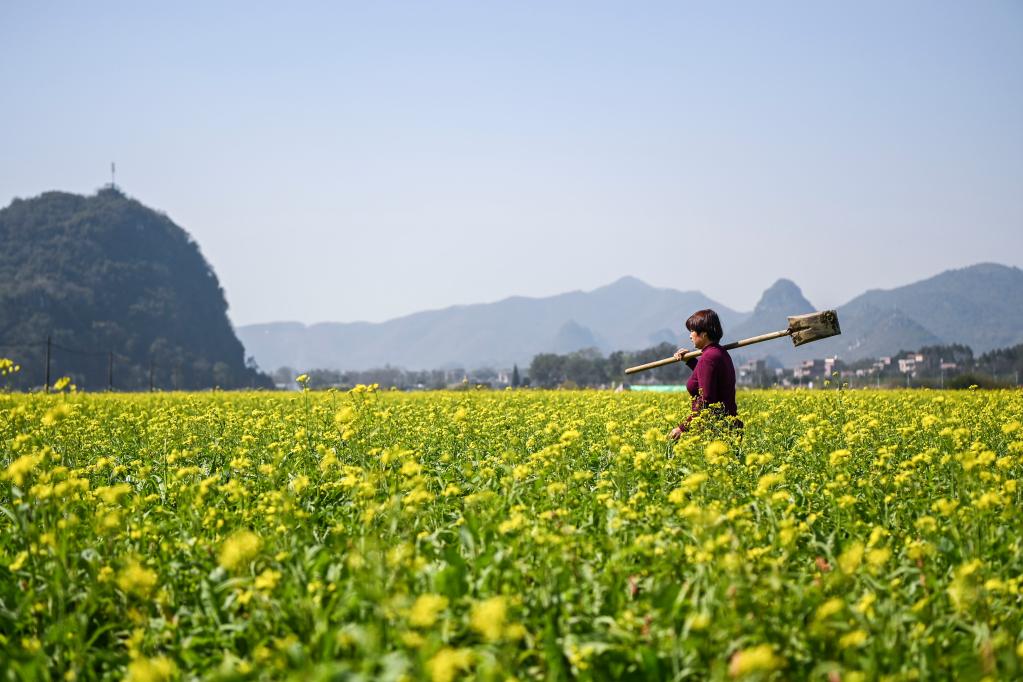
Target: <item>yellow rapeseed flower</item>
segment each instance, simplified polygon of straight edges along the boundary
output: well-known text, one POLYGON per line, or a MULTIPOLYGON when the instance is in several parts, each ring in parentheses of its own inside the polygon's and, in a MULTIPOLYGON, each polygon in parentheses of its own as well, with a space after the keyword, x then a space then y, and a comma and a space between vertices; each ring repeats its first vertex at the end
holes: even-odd
POLYGON ((690 631, 701 631, 706 629, 710 625, 711 619, 709 614, 705 612, 702 612, 693 614, 687 618, 686 625, 690 631))
POLYGON ((448 600, 444 596, 433 594, 423 594, 418 597, 414 603, 409 613, 409 623, 414 627, 427 628, 431 627, 435 624, 440 613, 444 611, 448 605, 448 600))
POLYGON ((269 592, 275 588, 281 577, 281 573, 270 569, 266 569, 258 576, 256 578, 254 582, 254 587, 258 590, 269 592))
POLYGON ((862 543, 857 542, 847 548, 838 558, 837 562, 842 572, 846 574, 852 574, 858 569, 862 561, 864 553, 864 547, 862 543))
POLYGON ((357 411, 351 406, 345 406, 336 412, 334 419, 335 423, 341 426, 346 425, 354 421, 357 417, 357 411))
POLYGON ((955 500, 949 500, 942 498, 932 504, 932 510, 946 517, 950 516, 955 512, 959 505, 959 502, 955 500))
POLYGON ((520 512, 514 512, 509 518, 501 522, 498 527, 498 531, 502 534, 507 534, 523 528, 526 523, 526 519, 520 512))
POLYGON ((51 427, 66 419, 71 413, 71 408, 65 404, 61 404, 52 408, 45 413, 40 422, 45 426, 51 427))
POLYGON ((759 480, 755 491, 755 495, 762 496, 768 493, 772 487, 784 481, 784 475, 777 473, 769 473, 762 476, 759 480))
POLYGON ((28 551, 20 551, 12 562, 8 565, 8 569, 12 572, 19 571, 23 567, 27 560, 28 556, 28 551))
POLYGON ((995 507, 995 508, 1000 507, 1005 505, 1005 501, 1002 496, 998 491, 986 491, 978 497, 974 504, 977 509, 983 510, 995 507))
POLYGON ((547 487, 547 492, 549 496, 554 497, 558 497, 564 494, 567 490, 567 485, 559 481, 551 482, 547 487))
POLYGON ((836 597, 831 599, 830 599, 819 606, 816 612, 816 620, 824 620, 840 612, 845 607, 845 603, 843 599, 836 597))
POLYGON ((310 480, 308 476, 304 474, 300 474, 291 481, 290 486, 293 491, 296 495, 300 495, 310 484, 310 480))
POLYGON ((165 682, 172 679, 177 674, 177 668, 173 661, 166 657, 161 656, 153 658, 135 658, 128 666, 125 682, 165 682))
POLYGON ((829 457, 829 462, 830 466, 835 467, 849 459, 851 456, 850 450, 846 449, 839 449, 831 453, 829 457))
POLYGON ((223 543, 219 556, 219 564, 226 569, 232 570, 246 564, 258 554, 261 544, 259 536, 248 530, 242 530, 234 533, 223 543))
POLYGON ((839 640, 839 647, 843 649, 850 648, 857 648, 865 644, 868 638, 868 635, 864 630, 858 629, 842 636, 839 640))
POLYGON ((976 559, 959 566, 954 572, 954 576, 947 588, 947 593, 954 608, 958 611, 968 611, 971 605, 975 602, 978 595, 977 579, 973 576, 982 568, 983 563, 976 559))
POLYGON ((874 570, 880 570, 887 562, 891 555, 891 550, 886 547, 870 549, 866 555, 868 565, 874 570))
POLYGON ((494 642, 501 638, 504 628, 507 612, 506 599, 500 595, 475 604, 472 609, 470 620, 471 627, 482 635, 488 641, 494 642))
POLYGON ((426 641, 419 633, 409 631, 401 634, 401 641, 406 647, 413 648, 418 648, 423 646, 426 641))
POLYGON ((427 663, 427 668, 430 674, 432 682, 453 682, 458 674, 469 670, 473 661, 472 650, 463 648, 456 649, 449 647, 443 647, 427 663))
POLYGON ((674 504, 682 504, 685 500, 686 495, 698 489, 702 484, 708 480, 708 475, 704 472, 696 472, 686 477, 679 485, 679 487, 669 493, 668 500, 674 504))
POLYGON ((145 567, 135 559, 131 559, 120 572, 117 581, 119 587, 126 593, 144 597, 148 596, 158 581, 158 576, 156 572, 145 567))
POLYGON ((132 490, 132 485, 125 483, 97 488, 93 493, 102 500, 106 505, 115 505, 125 496, 129 494, 132 490))
POLYGON ((873 616, 874 612, 873 606, 876 602, 876 594, 872 591, 867 591, 861 598, 853 608, 857 612, 869 618, 873 616))
POLYGON ((668 501, 676 505, 683 505, 686 501, 687 490, 682 487, 678 487, 671 491, 668 496, 668 501))
POLYGON ((26 477, 43 459, 43 455, 24 455, 14 460, 7 468, 2 475, 3 479, 11 481, 17 486, 22 486, 26 477))
POLYGON ((705 449, 705 456, 708 460, 712 460, 722 456, 728 453, 729 449, 727 444, 719 440, 714 440, 707 445, 705 449))
POLYGON ((781 668, 784 664, 784 660, 775 654, 772 647, 766 643, 735 652, 732 656, 729 665, 729 674, 733 677, 740 677, 757 672, 768 672, 781 668))

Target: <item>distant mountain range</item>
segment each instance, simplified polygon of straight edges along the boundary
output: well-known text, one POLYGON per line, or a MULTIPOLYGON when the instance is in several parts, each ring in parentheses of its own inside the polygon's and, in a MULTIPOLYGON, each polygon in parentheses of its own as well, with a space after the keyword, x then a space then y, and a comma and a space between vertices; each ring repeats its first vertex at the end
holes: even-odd
MULTIPOLYGON (((834 355, 849 360, 895 354, 900 350, 914 350, 927 345, 959 343, 969 346, 977 354, 1023 342, 1023 269, 986 263, 940 273, 931 278, 890 290, 870 290, 837 308, 843 335, 798 348, 760 347, 760 354, 750 353, 749 358, 771 356, 788 366, 801 359, 834 355)), ((742 333, 752 328, 748 321, 735 332, 742 333)), ((770 301, 763 300, 756 306, 770 305, 770 301)))
POLYGON ((389 364, 410 369, 527 365, 538 352, 564 353, 591 347, 607 352, 618 349, 643 348, 679 338, 681 311, 714 307, 726 325, 739 323, 745 316, 699 293, 654 288, 633 277, 626 277, 590 292, 577 291, 544 298, 513 297, 494 303, 456 306, 440 310, 417 313, 380 323, 321 323, 308 326, 292 322, 240 326, 237 331, 249 354, 254 355, 261 368, 273 369, 282 366, 300 368, 365 369, 389 364))
MULTIPOLYGON (((627 277, 589 292, 577 291, 544 298, 513 297, 493 303, 459 306, 413 314, 380 323, 323 323, 311 325, 283 322, 241 326, 236 330, 247 351, 265 370, 285 366, 296 368, 365 369, 387 365, 416 369, 526 366, 540 352, 564 353, 593 347, 605 353, 617 350, 639 350, 665 341, 679 345, 687 342, 680 329, 690 312, 709 307, 719 312, 726 332, 725 342, 785 328, 786 317, 816 310, 793 282, 783 279, 770 286, 751 313, 736 312, 699 292, 652 287, 633 277, 627 277)), ((735 351, 736 360, 763 358, 788 366, 804 359, 834 355, 849 360, 886 355, 939 343, 964 343, 978 353, 1023 342, 1023 270, 996 264, 981 264, 938 274, 931 278, 891 290, 870 290, 837 308, 843 335, 795 349, 784 339, 735 351)))

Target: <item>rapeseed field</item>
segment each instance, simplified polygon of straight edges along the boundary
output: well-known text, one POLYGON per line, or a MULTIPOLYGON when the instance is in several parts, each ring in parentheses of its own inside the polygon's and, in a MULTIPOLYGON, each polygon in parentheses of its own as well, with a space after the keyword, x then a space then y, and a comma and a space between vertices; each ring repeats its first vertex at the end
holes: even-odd
POLYGON ((257 679, 433 680, 776 679, 1006 679, 1023 676, 1023 517, 1019 480, 1023 475, 1023 392, 837 391, 740 393, 742 432, 705 420, 673 446, 664 436, 688 412, 680 396, 599 392, 476 391, 406 395, 361 386, 350 392, 272 394, 0 395, 0 666, 6 679, 92 680, 257 679))

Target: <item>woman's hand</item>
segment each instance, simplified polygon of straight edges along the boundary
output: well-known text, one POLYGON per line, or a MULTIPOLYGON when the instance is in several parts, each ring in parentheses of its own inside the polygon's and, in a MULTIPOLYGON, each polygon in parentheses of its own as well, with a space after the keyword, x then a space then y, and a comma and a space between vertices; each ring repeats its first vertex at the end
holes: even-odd
POLYGON ((679 348, 673 356, 675 360, 682 361, 683 357, 686 353, 690 352, 687 348, 679 348))
POLYGON ((682 426, 677 426, 670 432, 669 437, 671 440, 676 441, 679 439, 683 431, 682 426))

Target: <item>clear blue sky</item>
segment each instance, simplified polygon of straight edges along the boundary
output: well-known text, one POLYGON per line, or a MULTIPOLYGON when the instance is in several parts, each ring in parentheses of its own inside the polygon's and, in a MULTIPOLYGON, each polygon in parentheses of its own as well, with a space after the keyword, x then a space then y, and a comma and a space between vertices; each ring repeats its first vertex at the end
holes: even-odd
POLYGON ((887 288, 981 261, 1023 265, 1023 2, 646 2, 505 2, 211 3, 5 2, 0 7, 0 204, 54 189, 90 194, 108 180, 111 160, 126 193, 164 212, 193 235, 221 278, 235 324, 277 320, 381 320, 426 308, 593 288, 630 273, 654 285, 701 291, 730 307, 747 311, 776 278, 790 277, 818 307, 838 305, 868 288, 887 288))

